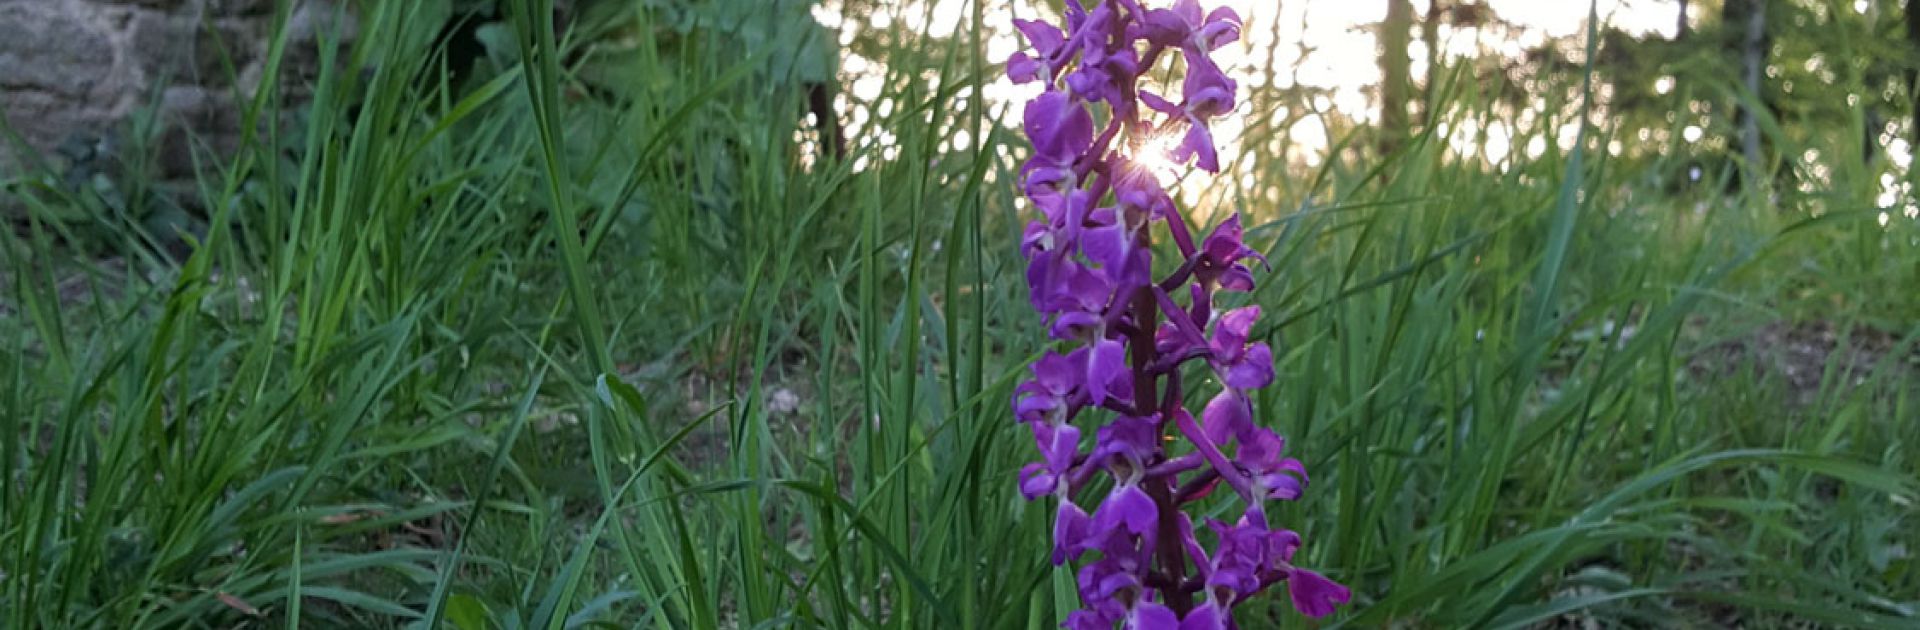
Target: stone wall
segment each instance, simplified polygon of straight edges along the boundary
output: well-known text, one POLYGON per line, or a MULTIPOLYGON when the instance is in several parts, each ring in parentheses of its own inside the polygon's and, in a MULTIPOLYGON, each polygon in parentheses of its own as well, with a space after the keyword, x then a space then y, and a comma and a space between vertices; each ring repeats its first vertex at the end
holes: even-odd
MULTIPOLYGON (((0 113, 31 148, 58 170, 86 168, 132 146, 129 120, 138 113, 158 113, 150 141, 155 177, 181 179, 192 173, 191 137, 218 151, 232 150, 239 120, 232 96, 236 81, 245 94, 259 82, 276 0, 0 0, 0 113)), ((315 15, 336 15, 331 0, 298 0, 288 28, 311 39, 315 15)), ((28 161, 5 142, 0 140, 0 181, 17 174, 28 161)))

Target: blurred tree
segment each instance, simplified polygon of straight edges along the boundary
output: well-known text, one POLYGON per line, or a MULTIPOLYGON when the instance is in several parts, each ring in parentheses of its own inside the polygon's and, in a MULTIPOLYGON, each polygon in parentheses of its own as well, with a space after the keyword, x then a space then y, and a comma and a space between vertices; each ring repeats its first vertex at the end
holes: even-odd
POLYGON ((1421 38, 1426 54, 1426 76, 1421 99, 1420 116, 1423 125, 1432 123, 1433 118, 1433 110, 1437 96, 1436 91, 1439 81, 1442 56, 1439 51, 1438 32, 1447 4, 1442 0, 1429 0, 1427 10, 1421 21, 1421 38))
MULTIPOLYGON (((1767 0, 1728 0, 1723 8, 1723 21, 1729 25, 1738 25, 1741 84, 1745 95, 1754 101, 1764 103, 1765 98, 1761 83, 1770 47, 1766 17, 1767 0)), ((1762 167, 1762 139, 1757 114, 1750 110, 1745 97, 1736 103, 1735 116, 1741 142, 1742 156, 1751 172, 1757 173, 1762 167)))
MULTIPOLYGON (((658 31, 659 51, 650 54, 673 54, 689 41, 725 42, 743 54, 767 53, 756 73, 762 86, 804 94, 805 115, 811 115, 818 134, 822 154, 843 158, 846 148, 839 114, 834 111, 839 57, 838 33, 822 25, 810 13, 819 0, 764 0, 719 2, 702 0, 580 0, 604 19, 616 22, 630 19, 631 12, 642 11, 658 31)), ((589 69, 588 76, 611 85, 641 85, 659 80, 652 76, 627 76, 634 64, 617 63, 589 69)), ((655 90, 670 91, 678 88, 672 85, 654 85, 655 90)))
MULTIPOLYGON (((1920 148, 1920 64, 1909 63, 1903 73, 1909 94, 1910 114, 1909 131, 1913 136, 1913 145, 1920 148)), ((1910 55, 1920 56, 1920 0, 1908 0, 1903 12, 1907 43, 1911 49, 1910 55)))
POLYGON ((1409 54, 1413 12, 1409 0, 1387 0, 1386 18, 1381 25, 1381 41, 1380 64, 1382 75, 1379 135, 1379 151, 1382 156, 1393 153, 1409 133, 1408 102, 1411 83, 1409 54))

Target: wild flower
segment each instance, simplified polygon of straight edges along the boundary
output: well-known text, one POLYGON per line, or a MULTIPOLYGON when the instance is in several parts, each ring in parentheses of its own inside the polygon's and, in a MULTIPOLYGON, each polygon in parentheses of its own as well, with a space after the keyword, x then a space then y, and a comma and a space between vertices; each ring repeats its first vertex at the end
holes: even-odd
POLYGON ((1171 7, 1146 9, 1139 0, 1102 0, 1090 8, 1068 1, 1063 26, 1016 18, 1013 23, 1032 47, 1009 58, 1006 71, 1016 83, 1040 83, 1045 90, 1024 108, 1023 127, 1033 152, 1022 168, 1022 191, 1039 213, 1022 235, 1030 301, 1065 352, 1050 352, 1031 366, 1032 378, 1018 386, 1012 400, 1016 418, 1030 428, 1041 459, 1020 470, 1019 490, 1030 500, 1052 497, 1056 502, 1051 562, 1076 564, 1081 607, 1064 624, 1071 628, 1231 628, 1233 607, 1283 581, 1297 610, 1322 617, 1351 597, 1347 588, 1292 563, 1300 535, 1269 523, 1266 502, 1299 499, 1309 480, 1302 463, 1285 455, 1285 438, 1254 423, 1250 392, 1274 381, 1272 349, 1251 337, 1261 311, 1256 305, 1215 312, 1215 294, 1253 290, 1250 262, 1266 260, 1244 244, 1239 216, 1227 219, 1198 242, 1154 169, 1157 161, 1218 172, 1220 165, 1210 123, 1234 110, 1237 87, 1210 55, 1238 38, 1241 19, 1228 7, 1205 12, 1197 0, 1177 0, 1171 7), (1240 515, 1231 522, 1206 520, 1211 549, 1202 543, 1187 509, 1224 483, 1240 499, 1240 515), (1183 406, 1183 369, 1196 360, 1207 367, 1220 388, 1196 418, 1183 406), (1184 74, 1177 97, 1141 90, 1140 79, 1164 55, 1178 54, 1184 74), (1155 280, 1151 243, 1161 225, 1183 258, 1175 270, 1155 280), (1103 472, 1111 483, 1090 513, 1081 505, 1085 489, 1103 472), (1166 156, 1146 155, 1164 145, 1166 156))

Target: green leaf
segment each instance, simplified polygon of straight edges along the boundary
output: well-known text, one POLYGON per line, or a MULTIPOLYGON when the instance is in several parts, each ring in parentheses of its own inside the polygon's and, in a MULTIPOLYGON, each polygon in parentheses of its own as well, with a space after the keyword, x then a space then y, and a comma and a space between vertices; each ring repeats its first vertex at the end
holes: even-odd
POLYGON ((460 630, 489 630, 489 620, 494 615, 483 601, 475 597, 462 593, 456 593, 448 596, 446 606, 446 619, 460 630))

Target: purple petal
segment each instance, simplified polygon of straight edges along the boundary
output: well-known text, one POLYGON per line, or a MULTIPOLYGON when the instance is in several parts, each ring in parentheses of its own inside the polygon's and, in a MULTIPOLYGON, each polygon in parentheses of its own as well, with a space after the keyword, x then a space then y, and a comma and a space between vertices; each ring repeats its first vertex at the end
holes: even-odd
POLYGON ((1034 147, 1036 155, 1045 156, 1055 161, 1065 161, 1090 147, 1092 135, 1092 119, 1085 107, 1063 92, 1048 91, 1028 102, 1024 111, 1024 128, 1034 147))
POLYGON ((1187 155, 1197 155, 1196 166, 1201 169, 1211 173, 1219 173, 1218 157, 1210 131, 1204 124, 1192 124, 1189 129, 1175 157, 1176 161, 1185 162, 1187 155))
POLYGON ((1243 231, 1240 213, 1234 213, 1213 230, 1203 241, 1202 251, 1214 261, 1223 263, 1237 259, 1244 248, 1243 239, 1243 231))
POLYGON ((1023 255, 1030 259, 1053 250, 1053 235, 1051 229, 1046 223, 1038 221, 1030 221, 1023 231, 1021 249, 1023 255))
POLYGON ((1071 33, 1079 30, 1088 17, 1088 13, 1085 7, 1076 2, 1066 3, 1065 9, 1068 25, 1067 32, 1071 33))
POLYGON ((1212 316, 1212 293, 1198 283, 1189 285, 1191 303, 1188 313, 1191 320, 1197 328, 1204 329, 1212 316))
POLYGON ((1126 351, 1122 343, 1113 339, 1103 339, 1090 346, 1086 361, 1086 386, 1090 399, 1096 403, 1104 402, 1109 396, 1117 396, 1121 393, 1108 390, 1119 375, 1125 372, 1126 351))
POLYGON ((1161 604, 1149 601, 1141 601, 1136 603, 1129 616, 1128 623, 1125 627, 1134 630, 1180 630, 1180 621, 1171 609, 1161 604))
MULTIPOLYGON (((1069 29, 1076 37, 1087 36, 1080 39, 1087 48, 1095 48, 1106 44, 1105 36, 1117 16, 1113 3, 1101 2, 1088 11, 1083 12, 1084 18, 1075 25, 1073 17, 1076 11, 1069 9, 1069 21, 1073 26, 1069 29)), ((1066 3, 1071 5, 1076 3, 1066 3)))
POLYGON ((1295 552, 1301 544, 1301 538, 1296 532, 1289 530, 1275 530, 1268 533, 1267 543, 1271 560, 1275 562, 1291 562, 1295 552))
POLYGON ((1135 247, 1129 250, 1127 257, 1118 267, 1104 269, 1110 282, 1128 291, 1140 287, 1145 286, 1151 282, 1151 253, 1149 249, 1135 247))
POLYGON ((1202 411, 1203 433, 1216 444, 1225 444, 1229 438, 1243 434, 1251 425, 1251 413, 1250 402, 1238 390, 1227 388, 1213 398, 1202 411))
POLYGON ((1207 581, 1208 585, 1233 592, 1238 597, 1250 596, 1261 588, 1260 579, 1255 573, 1259 568, 1258 563, 1240 560, 1216 569, 1207 581))
POLYGON ((1036 383, 1058 396, 1063 396, 1080 385, 1080 372, 1071 356, 1050 351, 1035 362, 1031 368, 1036 383))
POLYGON ((1056 512, 1054 527, 1052 561, 1055 566, 1062 565, 1068 560, 1078 556, 1085 547, 1085 540, 1088 536, 1089 518, 1083 510, 1067 498, 1063 497, 1056 512))
POLYGON ((1125 264, 1133 244, 1133 235, 1126 230, 1123 224, 1116 222, 1111 224, 1084 230, 1080 244, 1087 257, 1107 268, 1117 269, 1125 264))
POLYGON ((1290 472, 1304 483, 1308 478, 1307 473, 1302 463, 1298 460, 1294 458, 1282 458, 1276 467, 1276 470, 1290 472))
POLYGON ((1146 32, 1147 39, 1154 44, 1165 46, 1175 45, 1186 37, 1190 29, 1189 25, 1174 11, 1167 9, 1153 9, 1147 11, 1141 20, 1146 32))
POLYGON ((1234 10, 1228 7, 1219 7, 1208 14, 1197 35, 1201 43, 1205 45, 1208 51, 1216 50, 1226 45, 1238 40, 1243 22, 1234 10))
POLYGON ((1122 206, 1151 211, 1171 203, 1170 198, 1161 186, 1152 170, 1136 162, 1124 162, 1121 172, 1114 185, 1115 198, 1122 206))
POLYGON ((1203 121, 1226 113, 1234 109, 1237 83, 1229 78, 1206 56, 1187 51, 1185 56, 1190 70, 1183 81, 1182 90, 1184 99, 1183 107, 1188 114, 1203 121))
POLYGON ((1070 166, 1070 161, 1059 161, 1050 156, 1037 155, 1023 165, 1024 176, 1022 192, 1034 201, 1042 212, 1051 219, 1057 219, 1064 196, 1061 191, 1071 187, 1075 175, 1070 166))
POLYGON ((1140 60, 1136 52, 1130 48, 1122 48, 1112 54, 1108 54, 1098 62, 1102 70, 1109 76, 1110 80, 1116 83, 1133 83, 1140 72, 1139 65, 1140 60))
POLYGON ((1039 462, 1032 462, 1023 467, 1019 473, 1021 494, 1029 501, 1034 500, 1041 496, 1052 494, 1058 487, 1059 478, 1047 470, 1046 466, 1039 462))
POLYGON ((1220 273, 1216 280, 1220 290, 1238 292, 1250 292, 1255 286, 1249 269, 1245 265, 1236 263, 1220 273))
POLYGON ((1059 296, 1066 305, 1079 310, 1097 312, 1105 306, 1112 292, 1111 287, 1102 275, 1078 264, 1070 264, 1064 272, 1065 279, 1059 286, 1059 296))
POLYGON ((1015 26, 1025 37, 1030 44, 1043 56, 1053 56, 1064 44, 1066 36, 1056 27, 1041 21, 1020 19, 1013 20, 1015 26))
POLYGON ((1083 224, 1087 222, 1088 214, 1092 211, 1092 207, 1098 200, 1087 190, 1076 189, 1068 193, 1062 229, 1070 239, 1077 239, 1083 224))
POLYGON ((1235 435, 1240 439, 1241 444, 1235 456, 1236 461, 1252 470, 1265 472, 1276 468, 1285 448, 1285 439, 1274 432, 1264 428, 1248 426, 1235 435))
POLYGON ((1038 422, 1046 419, 1047 414, 1060 406, 1059 399, 1050 396, 1036 395, 1029 395, 1016 400, 1014 407, 1017 419, 1027 422, 1038 422))
POLYGON ((1250 596, 1262 588, 1259 573, 1270 565, 1268 557, 1268 533, 1264 528, 1245 521, 1230 526, 1218 521, 1210 521, 1209 526, 1217 533, 1219 544, 1212 565, 1212 571, 1206 582, 1208 586, 1229 590, 1239 597, 1250 596))
POLYGON ((1226 615, 1215 603, 1210 600, 1204 604, 1190 611, 1179 625, 1179 630, 1225 630, 1227 627, 1225 623, 1226 615))
POLYGON ((1330 614, 1338 604, 1348 602, 1351 595, 1349 589, 1314 572, 1303 569, 1294 568, 1288 579, 1291 598, 1294 605, 1300 612, 1308 616, 1318 618, 1330 614))
POLYGON ((1152 534, 1158 511, 1152 499, 1135 485, 1122 485, 1115 488, 1097 509, 1094 518, 1094 529, 1100 531, 1118 530, 1144 536, 1152 534))
POLYGON ((1265 465, 1258 468, 1259 473, 1255 480, 1259 486, 1265 489, 1268 497, 1279 500, 1295 500, 1302 494, 1309 478, 1299 460, 1292 458, 1276 458, 1265 465))
POLYGON ((1103 465, 1116 456, 1124 457, 1131 463, 1144 462, 1156 450, 1160 426, 1154 418, 1144 418, 1122 415, 1098 430, 1096 444, 1092 457, 1103 465))
POLYGON ((1068 616, 1062 627, 1071 630, 1112 630, 1115 620, 1112 616, 1100 611, 1083 609, 1072 611, 1068 616))
MULTIPOLYGON (((1048 389, 1036 378, 1027 380, 1022 382, 1014 388, 1013 396, 1017 410, 1019 401, 1024 397, 1048 395, 1054 393, 1048 389)), ((1032 371, 1032 365, 1028 368, 1032 371)))
POLYGON ((1133 374, 1127 370, 1120 370, 1115 374, 1113 379, 1107 384, 1107 389, 1109 400, 1123 404, 1132 404, 1133 374))
POLYGON ((1083 66, 1066 76, 1066 83, 1070 91, 1074 96, 1090 101, 1098 101, 1105 100, 1105 92, 1111 80, 1105 74, 1096 68, 1083 66))
POLYGON ((1049 330, 1053 338, 1062 340, 1079 338, 1082 332, 1100 325, 1104 320, 1098 314, 1081 311, 1065 312, 1055 319, 1049 330))
POLYGON ((1217 321, 1211 344, 1216 353, 1236 358, 1244 352, 1244 346, 1252 326, 1258 319, 1261 313, 1260 306, 1254 305, 1230 310, 1220 315, 1217 321))
POLYGON ((1023 84, 1031 82, 1037 79, 1041 68, 1040 64, 1024 52, 1016 52, 1006 61, 1006 71, 1009 78, 1016 84, 1023 84))
POLYGON ((1143 90, 1138 92, 1138 96, 1149 108, 1163 113, 1175 115, 1182 115, 1184 112, 1178 106, 1151 92, 1143 90))
MULTIPOLYGON (((1111 543, 1102 543, 1101 549, 1105 557, 1083 568, 1077 578, 1080 594, 1087 607, 1106 610, 1117 617, 1125 612, 1120 606, 1120 602, 1114 600, 1115 595, 1138 588, 1140 584, 1135 574, 1141 569, 1130 551, 1123 549, 1111 549, 1111 543)), ((1120 533, 1105 537, 1107 541, 1130 541, 1133 537, 1120 533)))
POLYGON ((1274 378, 1273 360, 1270 349, 1265 342, 1257 342, 1248 346, 1242 358, 1230 366, 1226 372, 1224 380, 1229 387, 1241 389, 1258 389, 1270 384, 1274 378))
POLYGON ((1095 303, 1103 303, 1104 287, 1096 286, 1089 288, 1088 283, 1102 280, 1100 275, 1089 270, 1062 252, 1063 259, 1057 266, 1051 279, 1050 292, 1045 302, 1047 312, 1058 313, 1077 311, 1087 311, 1089 300, 1082 298, 1086 295, 1091 294, 1095 303))
POLYGON ((1257 476, 1257 481, 1260 486, 1265 489, 1268 498, 1279 500, 1295 500, 1301 495, 1303 489, 1299 480, 1292 476, 1284 474, 1274 473, 1257 476))
POLYGON ((1042 436, 1042 428, 1048 425, 1035 425, 1036 438, 1041 440, 1039 445, 1050 469, 1057 473, 1064 473, 1070 468, 1077 453, 1081 433, 1076 427, 1066 424, 1044 430, 1046 435, 1042 436))
POLYGON ((1031 306, 1037 311, 1045 312, 1047 299, 1051 293, 1052 278, 1056 265, 1056 257, 1049 255, 1035 256, 1028 264, 1025 275, 1029 286, 1029 298, 1031 306))
POLYGON ((1170 326, 1163 326, 1156 330, 1155 341, 1156 353, 1161 356, 1178 354, 1191 345, 1187 337, 1174 327, 1170 326))

